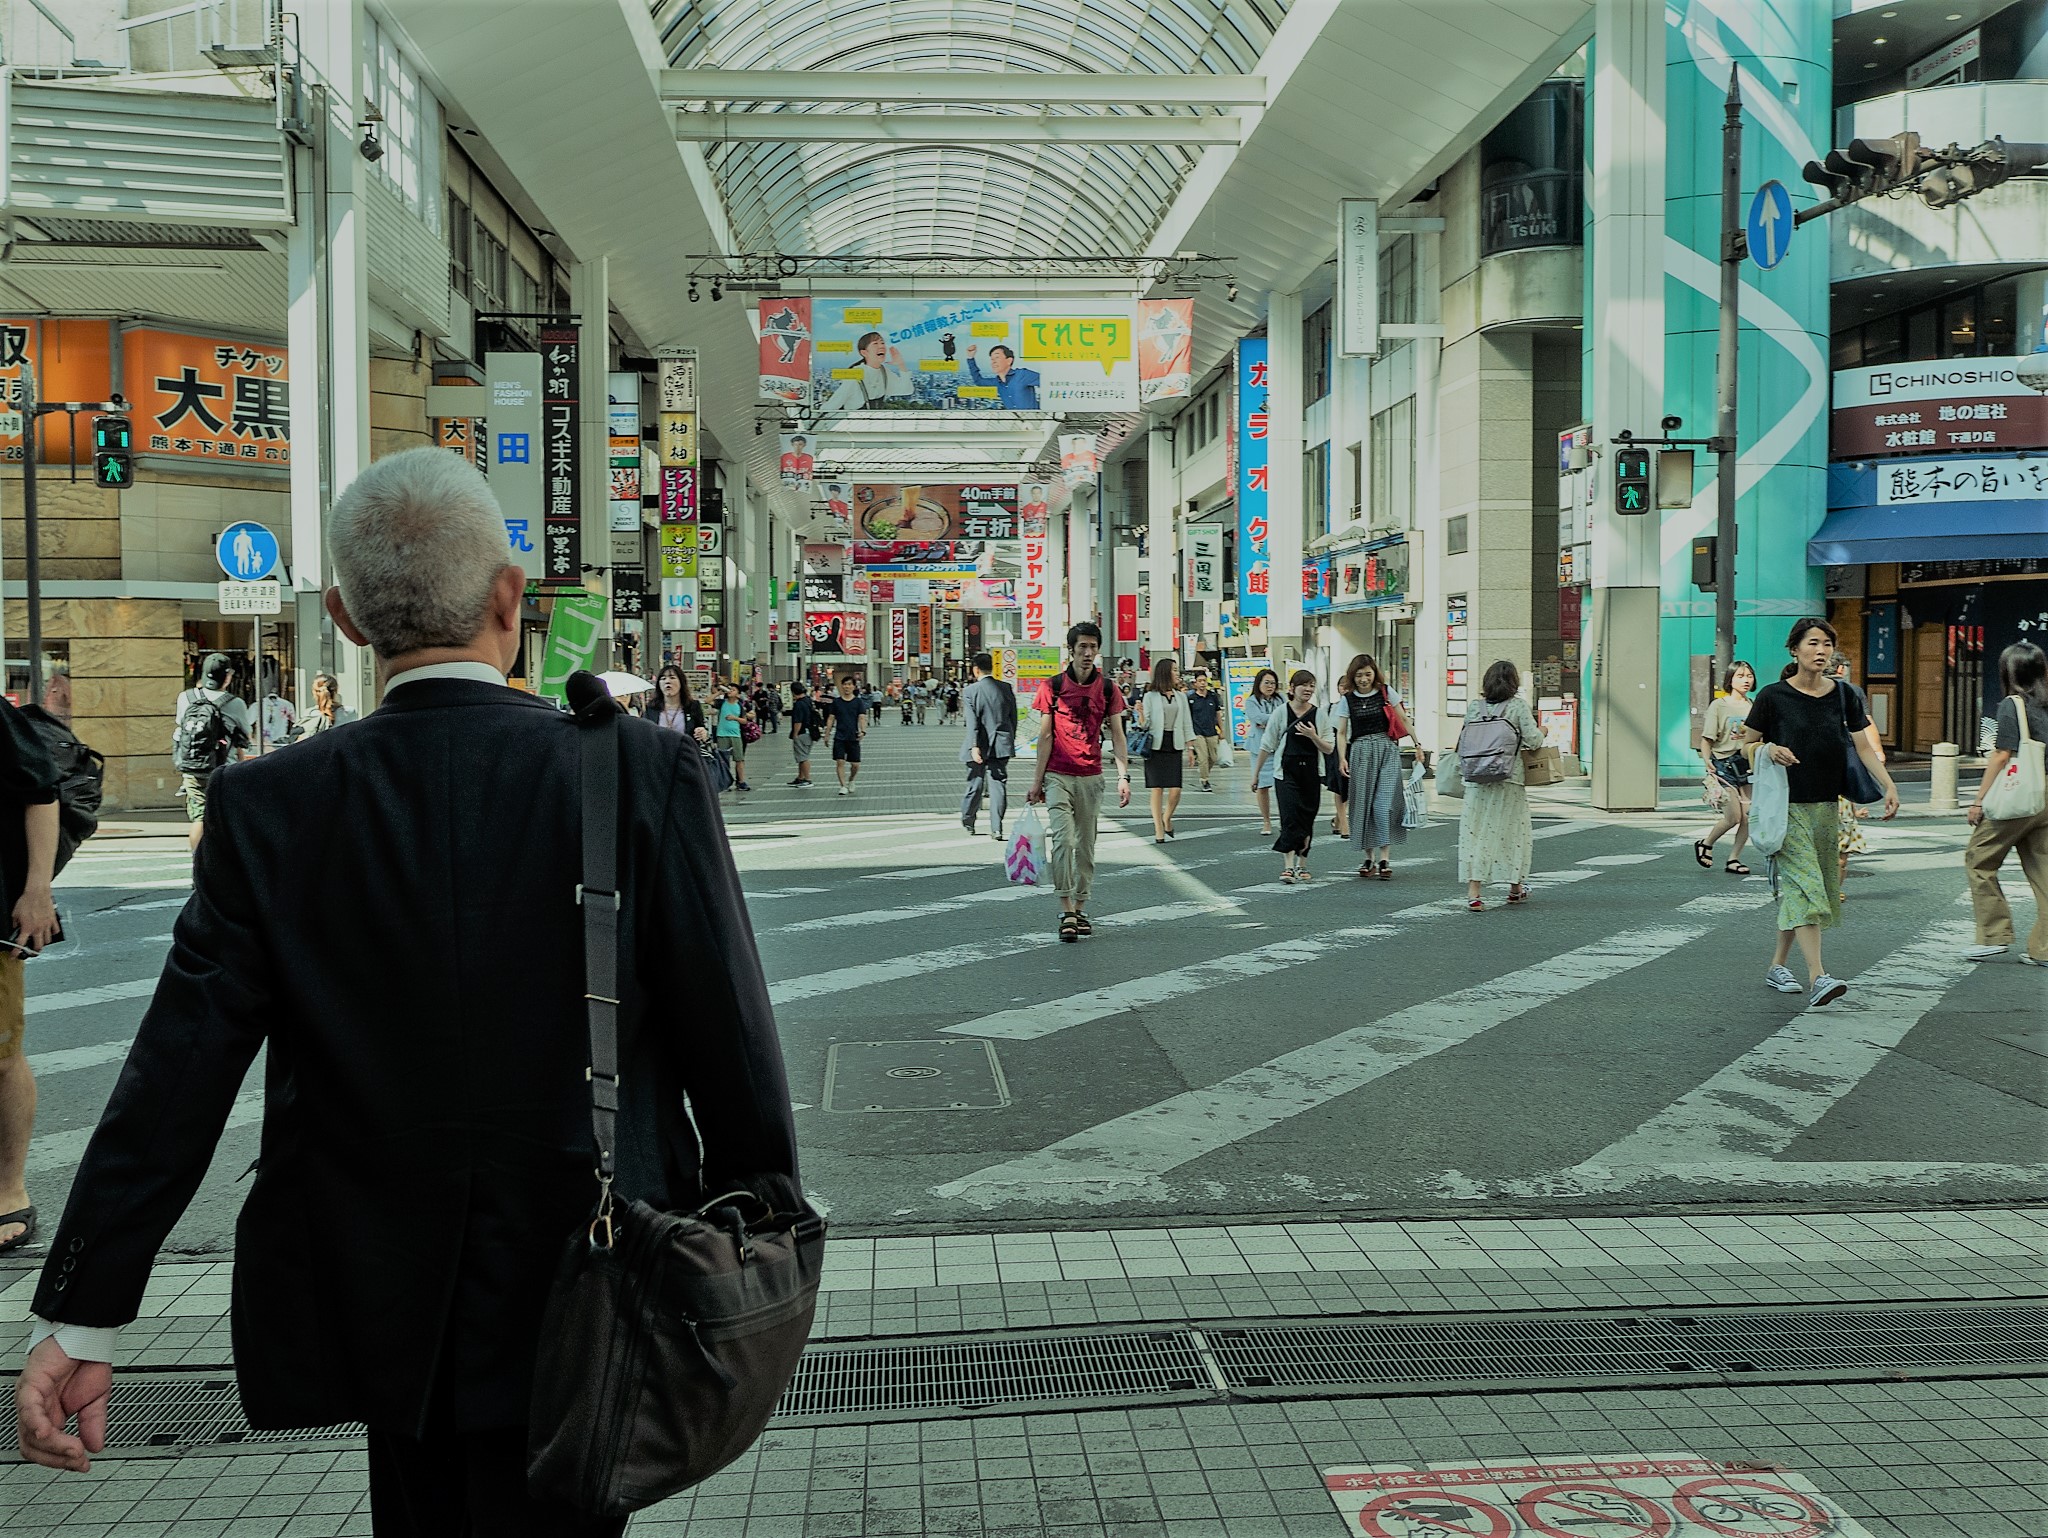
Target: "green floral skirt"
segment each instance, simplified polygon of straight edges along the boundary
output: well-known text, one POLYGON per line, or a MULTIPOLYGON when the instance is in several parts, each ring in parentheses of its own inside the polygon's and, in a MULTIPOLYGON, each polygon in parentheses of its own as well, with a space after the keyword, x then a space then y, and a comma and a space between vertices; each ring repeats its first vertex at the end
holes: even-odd
POLYGON ((1841 895, 1838 846, 1841 826, 1836 802, 1791 803, 1785 840, 1773 866, 1779 904, 1778 927, 1781 931, 1812 925, 1826 930, 1839 923, 1841 895))

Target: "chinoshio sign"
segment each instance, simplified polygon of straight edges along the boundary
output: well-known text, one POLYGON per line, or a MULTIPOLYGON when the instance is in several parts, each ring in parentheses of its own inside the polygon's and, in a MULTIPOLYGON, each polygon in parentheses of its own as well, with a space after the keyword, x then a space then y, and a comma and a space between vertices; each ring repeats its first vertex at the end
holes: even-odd
POLYGON ((1831 456, 1838 459, 1892 455, 2048 448, 2048 397, 2018 381, 2016 358, 1960 358, 1838 371, 1833 377, 1831 456))
POLYGON ((1459 1535, 1463 1538, 1872 1538, 1867 1530, 1818 1493, 1806 1478, 1780 1469, 1720 1462, 1682 1455, 1638 1456, 1630 1455, 1400 1467, 1386 1465, 1324 1469, 1325 1486, 1353 1538, 1421 1538, 1425 1534, 1459 1535))

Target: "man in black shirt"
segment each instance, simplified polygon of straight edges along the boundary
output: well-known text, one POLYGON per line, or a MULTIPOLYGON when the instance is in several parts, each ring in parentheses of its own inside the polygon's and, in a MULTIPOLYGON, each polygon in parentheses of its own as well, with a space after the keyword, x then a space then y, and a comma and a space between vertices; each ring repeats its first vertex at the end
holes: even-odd
MULTIPOLYGON (((58 769, 27 719, 0 696, 0 875, 10 932, 31 954, 54 938, 58 923, 51 888, 59 834, 58 769)), ((29 1243, 36 1230, 36 1209, 30 1204, 25 1183, 25 1163, 36 1107, 36 1089, 24 1048, 25 1008, 23 953, 0 946, 0 1255, 29 1243)))
POLYGON ((821 683, 813 682, 808 693, 798 693, 792 707, 790 736, 795 764, 795 778, 789 783, 798 788, 810 788, 812 783, 809 759, 813 746, 823 730, 825 708, 824 691, 821 683))
POLYGON ((857 694, 855 681, 850 675, 840 678, 838 697, 828 702, 834 725, 832 755, 839 784, 839 795, 854 795, 853 782, 857 778, 861 761, 861 741, 867 731, 868 713, 866 702, 857 694))

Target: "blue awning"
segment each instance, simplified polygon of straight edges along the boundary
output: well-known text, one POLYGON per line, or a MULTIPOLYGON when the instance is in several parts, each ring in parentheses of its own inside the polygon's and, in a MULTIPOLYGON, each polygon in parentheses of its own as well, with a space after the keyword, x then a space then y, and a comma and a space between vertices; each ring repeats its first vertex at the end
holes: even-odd
MULTIPOLYGON (((1976 560, 2048 556, 2048 495, 2023 494, 2010 499, 1939 498, 1914 502, 1880 503, 1878 474, 1909 468, 1929 469, 1928 461, 1889 461, 1881 465, 1838 464, 1829 466, 1829 514, 1807 545, 1809 566, 1821 566, 1933 560, 1976 560)), ((2041 461, 1998 459, 1959 462, 2016 471, 2024 464, 2030 484, 2041 461)))

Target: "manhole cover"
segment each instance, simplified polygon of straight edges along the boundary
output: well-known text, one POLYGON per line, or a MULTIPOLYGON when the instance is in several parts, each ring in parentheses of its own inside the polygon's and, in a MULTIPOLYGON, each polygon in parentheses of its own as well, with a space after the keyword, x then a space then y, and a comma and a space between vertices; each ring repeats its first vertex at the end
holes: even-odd
POLYGON ((828 1052, 823 1106, 826 1111, 849 1112, 939 1111, 1002 1108, 1011 1102, 992 1042, 963 1038, 918 1041, 845 1042, 833 1044, 828 1052))

